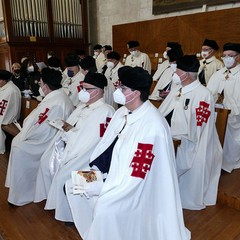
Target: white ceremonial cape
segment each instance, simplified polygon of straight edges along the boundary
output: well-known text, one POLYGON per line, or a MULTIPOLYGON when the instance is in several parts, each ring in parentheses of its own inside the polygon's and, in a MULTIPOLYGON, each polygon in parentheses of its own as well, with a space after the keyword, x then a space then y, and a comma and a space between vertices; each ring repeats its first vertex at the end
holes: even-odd
POLYGON ((61 164, 53 179, 48 195, 46 204, 45 209, 55 209, 55 218, 62 221, 73 221, 71 212, 68 203, 67 198, 63 191, 64 185, 67 179, 71 178, 71 172, 75 170, 82 169, 89 169, 89 160, 92 153, 98 143, 102 137, 108 124, 114 113, 114 109, 109 105, 104 102, 102 98, 87 107, 83 108, 78 115, 79 119, 75 127, 78 131, 70 131, 66 133, 67 141, 66 146, 63 153, 62 160, 61 164))
POLYGON ((218 93, 221 93, 224 89, 224 97, 223 104, 224 108, 232 110, 230 114, 229 113, 225 136, 223 150, 223 162, 222 169, 230 173, 233 169, 240 168, 240 91, 239 93, 240 85, 240 64, 235 67, 229 70, 232 72, 228 75, 230 77, 226 80, 225 78, 227 69, 225 67, 220 70, 213 75, 210 80, 207 86, 213 94, 215 102, 218 97, 218 93))
POLYGON ((127 57, 125 62, 125 66, 126 66, 137 67, 135 66, 141 67, 149 72, 150 75, 151 73, 151 62, 149 56, 145 53, 143 53, 139 51, 139 55, 137 57, 129 55, 127 57))
POLYGON ((71 189, 67 188, 67 194, 77 229, 84 240, 127 240, 131 239, 142 240, 158 239, 171 240, 185 240, 190 239, 190 232, 185 228, 183 218, 178 182, 177 178, 173 145, 169 128, 164 118, 151 103, 148 101, 129 115, 126 107, 120 108, 115 114, 107 129, 106 133, 96 148, 91 157, 91 162, 106 150, 117 136, 119 138, 113 149, 111 164, 109 172, 99 197, 88 199, 79 195, 71 195, 71 189), (126 125, 120 135, 119 133, 123 127, 126 122, 126 125))
MULTIPOLYGON (((0 126, 3 124, 9 124, 13 122, 13 120, 18 120, 20 116, 21 104, 21 93, 17 86, 11 81, 8 81, 4 86, 0 88, 0 126)), ((4 132, 3 132, 1 128, 0 129, 0 154, 3 154, 5 151, 5 141, 6 137, 4 132)))
POLYGON ((222 159, 222 150, 217 133, 215 123, 215 111, 213 98, 209 90, 197 80, 192 83, 182 88, 180 97, 177 88, 172 89, 168 96, 163 102, 159 108, 160 112, 166 117, 174 108, 174 111, 171 120, 171 127, 172 137, 181 140, 181 144, 178 148, 176 157, 177 171, 179 178, 179 182, 180 192, 183 208, 195 210, 203 209, 208 205, 212 205, 216 204, 218 184, 221 171, 222 159))
POLYGON ((115 92, 117 85, 118 87, 119 80, 118 73, 118 69, 123 66, 120 61, 115 67, 111 69, 112 68, 107 68, 105 75, 108 81, 108 84, 106 88, 105 86, 104 93, 104 99, 106 103, 114 107, 114 109, 116 109, 118 108, 118 104, 114 102, 113 95, 114 90, 115 92))
POLYGON ((223 68, 224 65, 223 65, 222 61, 221 61, 214 56, 211 57, 211 58, 204 60, 206 59, 202 59, 198 62, 200 62, 200 65, 198 73, 199 74, 203 69, 204 67, 205 78, 206 84, 208 83, 211 77, 214 73, 222 68, 223 68), (202 63, 205 61, 206 61, 206 64, 202 63))
POLYGON ((79 71, 76 75, 71 78, 66 78, 64 82, 62 84, 63 88, 65 92, 69 97, 75 107, 79 104, 78 91, 77 87, 79 86, 81 81, 84 81, 85 75, 79 71))
POLYGON ((9 160, 5 186, 10 188, 9 191, 8 201, 13 204, 20 206, 32 202, 34 197, 35 185, 37 173, 40 161, 42 155, 57 132, 56 128, 52 127, 48 124, 47 120, 55 120, 56 118, 67 119, 67 118, 73 110, 73 105, 62 89, 59 89, 51 92, 44 98, 37 108, 32 111, 24 121, 22 130, 13 140, 9 160))

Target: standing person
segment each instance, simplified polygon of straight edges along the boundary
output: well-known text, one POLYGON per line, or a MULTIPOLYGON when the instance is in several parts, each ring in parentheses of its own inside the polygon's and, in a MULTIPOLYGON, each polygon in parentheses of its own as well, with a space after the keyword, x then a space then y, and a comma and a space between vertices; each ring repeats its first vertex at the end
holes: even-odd
POLYGON ((19 63, 15 62, 14 64, 13 62, 12 68, 11 68, 13 76, 12 77, 12 81, 19 89, 21 91, 25 90, 24 83, 24 78, 22 74, 21 73, 21 65, 19 63))
POLYGON ((67 194, 70 205, 77 229, 84 240, 92 240, 97 238, 99 240, 113 240, 111 239, 122 240, 134 239, 143 240, 151 239, 178 240, 186 240, 190 239, 190 234, 184 225, 183 217, 175 166, 175 162, 173 144, 169 128, 166 121, 153 105, 147 100, 150 88, 152 82, 152 78, 147 71, 139 67, 133 67, 125 66, 119 69, 119 78, 121 82, 120 86, 114 93, 114 98, 116 102, 125 106, 117 110, 102 139, 97 146, 90 159, 90 165, 92 169, 97 169, 108 176, 103 184, 99 196, 87 198, 83 196, 71 194, 71 182, 67 180, 67 194))
POLYGON ((35 110, 33 110, 23 122, 23 127, 19 134, 13 139, 11 149, 5 186, 9 188, 8 202, 15 205, 20 206, 24 205, 33 201, 34 195, 36 178, 41 156, 57 132, 57 130, 48 124, 48 120, 54 120, 57 118, 66 119, 73 110, 73 106, 61 87, 61 82, 62 76, 60 72, 49 68, 43 68, 41 75, 39 92, 45 97, 35 110))
POLYGON ((102 47, 103 49, 102 45, 98 44, 96 44, 93 48, 94 53, 94 57, 96 61, 96 64, 97 70, 100 74, 102 72, 102 68, 103 68, 106 62, 106 59, 103 52, 102 51, 102 47))
POLYGON ((223 162, 222 169, 230 173, 233 169, 240 168, 240 124, 240 95, 239 91, 240 87, 240 67, 239 63, 240 55, 240 43, 226 43, 223 47, 223 55, 222 57, 225 67, 214 73, 210 79, 207 86, 213 94, 215 102, 222 104, 223 107, 232 110, 228 117, 228 119, 223 148, 223 162))
POLYGON ((145 53, 141 52, 139 49, 140 45, 138 41, 129 41, 127 44, 127 48, 130 54, 131 55, 128 55, 125 62, 125 66, 129 66, 133 67, 137 66, 141 67, 146 70, 147 70, 150 75, 151 73, 151 64, 149 56, 145 53))
POLYGON ((220 177, 222 160, 222 148, 217 133, 215 123, 215 110, 213 97, 210 91, 200 83, 197 78, 197 74, 199 67, 199 62, 195 55, 186 55, 177 60, 177 68, 176 73, 179 77, 181 81, 181 88, 175 88, 171 90, 169 94, 159 107, 159 110, 167 120, 171 128, 172 138, 181 140, 181 143, 177 150, 176 158, 177 172, 179 179, 179 185, 182 204, 184 209, 198 210, 202 209, 209 205, 215 205, 217 197, 219 177, 220 177))
MULTIPOLYGON (((17 86, 11 81, 12 74, 9 72, 5 70, 0 70, 0 126, 3 124, 9 124, 13 122, 14 120, 18 120, 20 116, 21 104, 21 93, 17 86)), ((6 136, 0 127, 0 154, 3 154, 5 151, 5 142, 6 136)))
POLYGON ((118 108, 118 104, 114 102, 113 95, 113 93, 118 85, 119 84, 118 69, 123 66, 120 61, 120 57, 119 53, 113 51, 107 54, 107 69, 105 73, 105 75, 108 81, 108 85, 105 90, 104 95, 104 97, 105 101, 116 109, 118 108))
POLYGON ((102 51, 104 55, 104 59, 103 60, 104 64, 102 68, 102 71, 99 73, 105 74, 105 73, 107 69, 107 61, 108 63, 107 58, 108 53, 112 52, 112 47, 109 45, 105 45, 104 47, 103 45, 102 51))
POLYGON ((72 216, 66 196, 63 190, 66 180, 70 178, 72 170, 80 169, 84 169, 88 166, 90 157, 96 146, 101 139, 107 126, 113 115, 114 109, 109 105, 104 102, 103 97, 104 89, 107 85, 107 80, 105 76, 99 73, 93 73, 89 72, 86 76, 82 84, 82 88, 78 95, 81 103, 77 108, 70 116, 68 120, 67 120, 73 128, 68 131, 61 132, 55 142, 54 142, 50 156, 46 153, 41 160, 41 165, 39 171, 38 179, 43 183, 38 185, 41 189, 36 189, 42 196, 42 191, 47 191, 47 200, 45 208, 47 210, 55 209, 55 218, 61 221, 72 222, 73 220, 72 216), (57 165, 60 167, 55 167, 55 174, 52 169, 48 167, 57 163, 51 163, 51 159, 54 159, 54 156, 61 162, 57 165), (51 182, 51 187, 46 183, 51 182))
POLYGON ((200 60, 200 65, 198 73, 199 79, 202 84, 206 86, 209 80, 214 73, 223 67, 223 63, 218 59, 215 56, 217 50, 218 52, 219 47, 216 41, 214 40, 205 39, 202 46, 201 55, 203 59, 200 60))

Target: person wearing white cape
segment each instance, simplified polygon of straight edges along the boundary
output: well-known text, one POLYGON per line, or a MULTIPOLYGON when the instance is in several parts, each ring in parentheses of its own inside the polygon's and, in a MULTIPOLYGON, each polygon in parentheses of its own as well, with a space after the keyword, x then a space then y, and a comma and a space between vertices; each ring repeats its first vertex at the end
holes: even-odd
POLYGON ((98 196, 87 198, 83 195, 72 195, 71 179, 66 182, 66 192, 74 219, 75 224, 81 236, 85 240, 92 240, 96 239, 101 240, 127 240, 131 239, 144 240, 149 239, 180 240, 190 240, 190 232, 185 228, 184 223, 176 170, 173 144, 169 128, 165 119, 148 100, 149 91, 152 82, 152 78, 147 71, 139 67, 133 67, 125 66, 119 69, 119 78, 121 82, 120 86, 114 93, 114 100, 119 104, 126 105, 117 110, 106 131, 104 136, 97 146, 90 159, 90 166, 94 169, 98 169, 107 176, 98 196))
POLYGON ((27 204, 33 201, 37 173, 41 157, 50 142, 57 132, 56 128, 52 127, 48 124, 48 120, 55 120, 56 118, 67 119, 67 118, 73 110, 73 105, 61 87, 60 83, 62 78, 61 72, 48 68, 42 68, 39 91, 42 96, 45 96, 41 103, 30 113, 23 123, 23 127, 19 134, 13 139, 11 149, 8 166, 5 186, 9 188, 8 202, 15 205, 20 206, 27 204))
POLYGON ((69 123, 74 125, 73 129, 63 133, 56 140, 56 147, 52 147, 52 153, 49 160, 48 155, 41 159, 40 173, 39 177, 43 179, 43 184, 38 184, 39 189, 36 191, 41 192, 41 188, 47 188, 44 190, 48 192, 45 210, 51 210, 55 209, 55 219, 66 222, 73 222, 71 211, 68 204, 67 198, 64 192, 64 185, 67 179, 71 177, 71 172, 76 169, 84 169, 88 167, 90 156, 103 135, 107 126, 115 111, 111 106, 105 103, 103 99, 104 89, 107 85, 107 80, 105 76, 99 73, 93 73, 89 72, 85 77, 84 81, 82 84, 82 89, 79 93, 79 99, 82 104, 77 108, 69 118, 71 122, 67 121, 69 123), (59 163, 57 168, 56 163, 51 163, 52 159, 56 161, 55 157, 59 163), (46 183, 52 181, 49 191, 46 183), (52 171, 52 176, 48 173, 52 171), (51 169, 52 165, 55 169, 51 169))
POLYGON ((198 210, 203 209, 207 206, 216 204, 218 189, 218 184, 221 172, 222 158, 222 149, 215 126, 215 108, 212 94, 207 88, 203 86, 197 78, 197 74, 199 67, 199 62, 195 55, 186 55, 177 60, 177 69, 176 73, 180 80, 181 84, 178 88, 172 89, 167 97, 160 106, 159 110, 168 121, 171 128, 172 137, 181 140, 181 144, 177 149, 176 158, 177 172, 179 179, 180 194, 183 208, 193 210, 198 210))
MULTIPOLYGON (((8 71, 4 70, 0 70, 0 126, 3 124, 9 124, 19 119, 20 115, 21 105, 21 93, 17 86, 11 81, 12 74, 8 71)), ((3 154, 5 151, 5 142, 6 136, 2 129, 0 127, 0 154, 3 154)))

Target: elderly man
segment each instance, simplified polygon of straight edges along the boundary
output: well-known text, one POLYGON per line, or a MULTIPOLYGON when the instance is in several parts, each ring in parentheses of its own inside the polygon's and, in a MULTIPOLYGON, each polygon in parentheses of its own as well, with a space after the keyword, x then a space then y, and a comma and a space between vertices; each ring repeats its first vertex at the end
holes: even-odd
POLYGON ((178 43, 172 42, 168 42, 166 50, 168 60, 164 61, 169 63, 163 68, 160 68, 164 70, 162 70, 160 75, 155 73, 153 77, 154 80, 157 81, 156 85, 151 95, 150 94, 150 99, 159 99, 159 96, 163 97, 163 98, 167 96, 167 95, 171 89, 173 87, 177 84, 174 79, 173 76, 176 70, 176 60, 183 56, 183 51, 182 53, 181 45, 178 43))
POLYGON ((79 93, 79 98, 81 103, 71 115, 67 121, 68 125, 63 127, 69 129, 69 123, 70 125, 70 131, 60 131, 54 143, 50 145, 52 148, 45 153, 42 158, 38 176, 38 181, 36 192, 39 196, 36 195, 35 201, 41 201, 47 197, 47 200, 45 208, 47 210, 55 209, 55 218, 62 221, 69 222, 73 221, 72 216, 66 196, 63 190, 64 185, 67 179, 71 178, 71 171, 78 169, 85 169, 89 163, 89 159, 91 154, 102 137, 107 126, 115 110, 109 105, 105 103, 103 99, 104 87, 107 86, 107 80, 105 76, 99 73, 88 73, 85 78, 82 84, 82 89, 79 93))
POLYGON ((125 66, 129 66, 133 67, 138 66, 148 71, 149 74, 151 74, 151 64, 149 56, 145 53, 141 52, 139 49, 140 45, 138 41, 129 41, 127 44, 127 48, 130 54, 131 55, 128 55, 125 62, 125 66))
POLYGON ((114 93, 114 98, 116 102, 125 106, 121 107, 115 114, 107 129, 105 134, 93 153, 90 160, 90 166, 94 169, 98 169, 103 173, 108 173, 106 181, 104 182, 99 196, 87 198, 79 195, 72 195, 69 180, 67 183, 67 194, 74 218, 76 226, 83 239, 88 240, 99 239, 97 240, 148 239, 181 240, 190 239, 190 233, 184 226, 180 197, 176 172, 173 146, 169 128, 166 121, 153 105, 148 100, 149 90, 152 82, 152 78, 147 71, 139 67, 133 67, 125 66, 119 69, 119 78, 121 82, 120 86, 114 93))
MULTIPOLYGON (((8 71, 4 70, 0 70, 0 126, 3 124, 9 124, 13 122, 14 120, 18 120, 20 116, 21 104, 21 95, 20 91, 16 85, 11 81, 12 74, 8 71)), ((0 127, 0 154, 3 154, 5 151, 5 142, 6 136, 0 127)))
POLYGON ((61 82, 62 76, 60 72, 49 68, 44 68, 41 75, 39 91, 44 98, 35 110, 30 113, 23 123, 23 127, 21 131, 13 140, 9 160, 6 181, 6 185, 9 189, 8 202, 15 205, 20 206, 24 205, 33 201, 37 171, 38 169, 41 157, 44 152, 57 132, 57 130, 48 124, 48 120, 55 120, 56 118, 67 119, 67 118, 73 110, 73 105, 69 99, 61 88, 61 82))
POLYGON ((183 208, 195 210, 199 210, 204 208, 209 205, 213 205, 216 203, 218 184, 221 170, 222 158, 222 150, 216 130, 214 114, 215 111, 213 98, 211 92, 197 80, 197 74, 199 66, 199 62, 195 55, 185 55, 177 61, 177 68, 176 73, 179 77, 181 81, 181 87, 172 89, 168 96, 159 107, 159 111, 163 114, 168 121, 171 127, 172 137, 181 140, 181 144, 178 148, 176 157, 177 171, 179 178, 179 185, 183 208))
POLYGON ((228 120, 223 149, 223 163, 222 167, 225 171, 230 172, 235 169, 240 167, 240 124, 240 95, 239 91, 240 87, 240 66, 239 64, 240 44, 236 43, 226 43, 223 47, 223 57, 222 57, 225 67, 220 70, 213 75, 210 80, 207 86, 212 92, 214 97, 215 102, 222 104, 222 107, 226 108, 231 110, 228 120))
POLYGON ((219 47, 216 41, 214 40, 205 39, 202 46, 201 55, 203 59, 201 60, 200 61, 200 65, 198 73, 199 75, 199 79, 202 84, 205 85, 207 84, 210 78, 213 74, 214 73, 223 67, 223 63, 218 59, 215 56, 216 51, 220 48, 219 47))
POLYGON ((108 81, 108 85, 105 90, 104 96, 105 102, 111 105, 116 109, 118 108, 118 104, 114 102, 113 97, 113 93, 118 85, 119 84, 118 69, 123 66, 122 65, 120 61, 120 56, 116 51, 115 53, 114 51, 107 54, 107 69, 105 73, 105 75, 108 81))
POLYGON ((73 53, 69 53, 65 59, 66 68, 63 74, 62 86, 63 86, 65 92, 69 97, 75 107, 79 104, 78 94, 77 87, 84 78, 84 75, 81 73, 79 63, 79 59, 78 55, 74 52, 73 53))

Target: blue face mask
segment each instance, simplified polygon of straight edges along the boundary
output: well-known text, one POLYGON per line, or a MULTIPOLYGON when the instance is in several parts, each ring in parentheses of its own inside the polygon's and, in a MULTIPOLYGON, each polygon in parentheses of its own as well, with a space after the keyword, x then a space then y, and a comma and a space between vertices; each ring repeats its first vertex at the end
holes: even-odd
POLYGON ((67 73, 70 78, 72 78, 74 76, 74 72, 73 71, 68 69, 67 73))

